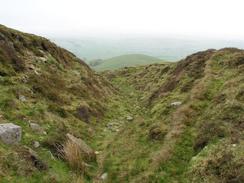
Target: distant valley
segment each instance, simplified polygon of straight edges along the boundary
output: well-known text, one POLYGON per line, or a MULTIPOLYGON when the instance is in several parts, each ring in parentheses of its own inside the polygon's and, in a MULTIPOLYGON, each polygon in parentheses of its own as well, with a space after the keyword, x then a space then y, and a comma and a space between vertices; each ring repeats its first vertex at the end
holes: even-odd
POLYGON ((143 54, 152 56, 161 59, 169 61, 177 61, 184 58, 189 55, 196 52, 205 50, 210 48, 219 49, 225 47, 233 47, 244 48, 244 41, 238 40, 233 40, 229 41, 227 37, 225 40, 215 39, 208 39, 189 37, 171 36, 165 37, 161 37, 156 35, 148 36, 149 35, 141 36, 132 36, 134 35, 123 36, 117 35, 119 36, 98 36, 94 37, 82 36, 63 37, 47 36, 54 42, 70 51, 80 58, 86 62, 97 59, 107 59, 118 56, 122 55, 133 54, 143 54))

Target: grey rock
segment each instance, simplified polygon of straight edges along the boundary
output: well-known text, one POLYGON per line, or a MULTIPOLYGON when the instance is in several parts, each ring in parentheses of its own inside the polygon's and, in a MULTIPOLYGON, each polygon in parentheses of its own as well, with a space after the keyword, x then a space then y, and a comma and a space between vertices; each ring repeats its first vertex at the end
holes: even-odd
POLYGON ((105 172, 105 174, 104 172, 101 176, 102 181, 103 180, 107 179, 108 175, 109 174, 105 172))
POLYGON ((128 116, 126 117, 127 121, 132 121, 134 118, 132 116, 128 116))
POLYGON ((21 95, 20 94, 19 99, 21 102, 25 102, 27 100, 25 96, 21 95))
POLYGON ((0 137, 2 141, 6 144, 18 144, 16 143, 20 142, 22 133, 22 128, 19 126, 12 123, 3 123, 5 124, 0 124, 0 137))
POLYGON ((106 124, 107 129, 111 131, 112 132, 118 132, 120 127, 121 127, 121 123, 116 121, 112 121, 114 122, 110 122, 106 124))
POLYGON ((36 148, 40 147, 40 143, 38 141, 34 141, 33 143, 33 147, 36 148))
POLYGON ((169 105, 172 106, 179 106, 183 103, 180 101, 175 101, 177 102, 173 102, 169 105))
POLYGON ((47 58, 43 57, 39 57, 39 60, 45 63, 47 62, 47 58))
POLYGON ((44 130, 39 124, 30 122, 29 124, 32 130, 33 131, 39 134, 45 134, 45 131, 44 130))

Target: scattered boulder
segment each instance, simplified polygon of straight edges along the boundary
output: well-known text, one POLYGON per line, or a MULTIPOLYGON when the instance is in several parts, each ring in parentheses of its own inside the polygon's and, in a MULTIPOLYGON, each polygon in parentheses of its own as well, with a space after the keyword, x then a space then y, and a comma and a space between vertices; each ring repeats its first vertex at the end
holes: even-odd
POLYGON ((16 143, 20 142, 22 133, 22 128, 19 126, 12 123, 7 123, 3 124, 0 124, 0 137, 3 142, 7 144, 18 144, 16 143))
POLYGON ((128 116, 126 117, 127 121, 133 121, 134 118, 132 116, 128 116))
POLYGON ((183 103, 180 101, 175 101, 177 102, 173 102, 169 105, 172 106, 179 106, 183 103))
POLYGON ((84 158, 88 160, 88 161, 92 161, 96 159, 96 155, 93 149, 89 146, 81 139, 74 136, 68 133, 66 136, 67 136, 68 140, 69 140, 73 143, 77 145, 80 149, 84 158))

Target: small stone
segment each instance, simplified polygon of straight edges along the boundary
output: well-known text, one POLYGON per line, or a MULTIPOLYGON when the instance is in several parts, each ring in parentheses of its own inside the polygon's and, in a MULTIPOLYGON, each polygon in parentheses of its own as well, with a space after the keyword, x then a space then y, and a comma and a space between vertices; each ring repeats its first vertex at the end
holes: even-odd
POLYGON ((30 126, 33 131, 36 132, 40 134, 44 134, 45 132, 41 126, 39 124, 30 122, 30 126))
POLYGON ((12 123, 7 123, 3 124, 0 124, 0 138, 4 143, 9 144, 17 144, 21 139, 22 132, 22 128, 19 126, 15 125, 12 123))
POLYGON ((98 151, 93 152, 97 155, 101 153, 98 151))
POLYGON ((128 116, 126 117, 127 121, 132 121, 134 118, 132 116, 128 116))
POLYGON ((56 160, 54 156, 51 151, 48 151, 50 155, 51 159, 56 160))
POLYGON ((40 75, 40 73, 36 70, 34 70, 34 72, 36 75, 40 75))
POLYGON ((175 101, 177 102, 173 102, 169 105, 174 106, 178 106, 182 104, 182 102, 180 101, 175 101))
POLYGON ((232 144, 233 147, 236 147, 236 144, 232 144))
POLYGON ((36 148, 40 147, 40 143, 38 141, 34 141, 33 143, 33 147, 36 148))
POLYGON ((103 173, 101 176, 102 181, 103 180, 107 179, 108 175, 107 173, 103 173))
POLYGON ((29 64, 28 69, 33 70, 35 70, 35 66, 34 65, 30 65, 29 64))
POLYGON ((39 60, 43 62, 47 62, 47 58, 43 57, 39 57, 39 60))
POLYGON ((21 102, 25 102, 26 101, 26 97, 22 95, 21 96, 20 94, 19 99, 21 102))

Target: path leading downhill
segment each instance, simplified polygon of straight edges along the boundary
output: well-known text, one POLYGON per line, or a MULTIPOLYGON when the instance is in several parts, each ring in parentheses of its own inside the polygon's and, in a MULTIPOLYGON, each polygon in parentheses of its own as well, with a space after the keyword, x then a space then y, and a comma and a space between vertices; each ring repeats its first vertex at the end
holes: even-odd
POLYGON ((138 127, 138 123, 145 123, 151 120, 151 118, 147 110, 142 105, 140 101, 140 94, 131 86, 126 85, 125 82, 115 83, 119 89, 121 94, 120 97, 115 100, 116 102, 112 103, 108 111, 108 114, 103 123, 103 127, 98 129, 97 128, 98 132, 95 138, 96 148, 97 153, 98 151, 97 157, 98 169, 96 173, 96 179, 92 181, 97 182, 107 182, 100 177, 106 177, 105 175, 111 172, 107 172, 110 167, 107 166, 119 166, 114 162, 122 160, 129 157, 123 157, 123 153, 118 152, 118 148, 125 150, 131 151, 134 147, 130 147, 129 143, 133 144, 135 139, 133 133, 136 133, 138 127), (123 141, 122 138, 126 136, 123 141), (126 141, 129 139, 130 142, 126 141), (110 163, 113 165, 108 165, 110 163), (128 138, 129 135, 131 138, 128 138))

